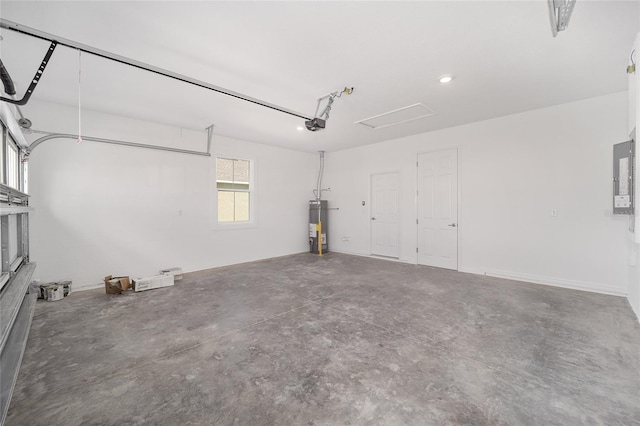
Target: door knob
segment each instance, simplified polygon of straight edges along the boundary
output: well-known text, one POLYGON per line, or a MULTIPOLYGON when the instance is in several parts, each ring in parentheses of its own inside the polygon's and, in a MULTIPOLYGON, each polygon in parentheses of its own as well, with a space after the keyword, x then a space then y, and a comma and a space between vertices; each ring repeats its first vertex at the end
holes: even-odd
POLYGON ((372 217, 371 220, 376 220, 376 218, 374 217, 372 217))
POLYGON ((452 223, 452 224, 447 225, 450 227, 456 227, 457 226, 456 223, 452 223))

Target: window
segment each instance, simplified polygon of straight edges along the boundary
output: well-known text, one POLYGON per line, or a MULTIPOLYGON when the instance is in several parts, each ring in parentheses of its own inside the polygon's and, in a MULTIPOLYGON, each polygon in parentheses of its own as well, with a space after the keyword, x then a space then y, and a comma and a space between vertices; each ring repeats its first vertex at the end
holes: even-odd
POLYGON ((6 129, 3 123, 0 122, 1 137, 0 142, 0 183, 5 184, 5 172, 4 174, 5 166, 5 151, 6 129))
POLYGON ((2 123, 2 138, 1 142, 2 146, 0 150, 0 183, 20 191, 24 192, 24 183, 20 181, 23 176, 26 181, 26 176, 21 168, 23 167, 20 157, 20 151, 19 146, 14 140, 7 130, 6 126, 2 123))
POLYGON ((19 167, 20 163, 19 156, 19 152, 18 148, 9 136, 7 141, 6 160, 6 185, 15 189, 20 190, 19 179, 19 167))
POLYGON ((22 163, 23 178, 22 183, 23 184, 22 191, 23 193, 28 194, 29 192, 28 176, 29 168, 28 169, 29 164, 28 161, 26 161, 22 163))
POLYGON ((218 219, 219 223, 249 222, 251 218, 251 161, 245 160, 222 158, 216 158, 216 176, 218 219))

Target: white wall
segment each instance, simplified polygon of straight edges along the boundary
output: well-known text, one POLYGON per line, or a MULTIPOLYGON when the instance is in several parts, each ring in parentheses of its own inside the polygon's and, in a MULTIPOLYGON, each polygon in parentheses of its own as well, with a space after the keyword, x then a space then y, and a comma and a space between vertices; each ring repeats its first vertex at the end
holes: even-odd
MULTIPOLYGON (((635 222, 635 228, 637 231, 629 241, 629 255, 630 259, 629 278, 628 299, 638 318, 640 319, 640 267, 637 266, 640 264, 640 204, 638 204, 638 194, 640 194, 640 174, 636 170, 635 177, 635 222)), ((628 75, 629 88, 628 95, 628 109, 629 113, 628 126, 628 133, 633 136, 636 142, 636 159, 638 156, 638 143, 637 125, 640 114, 640 108, 638 104, 640 101, 640 83, 639 79, 640 70, 628 75)), ((630 56, 634 50, 636 53, 640 47, 640 33, 635 37, 634 46, 630 49, 630 56)))
MULTIPOLYGON (((34 150, 30 159, 30 180, 31 204, 35 209, 31 219, 31 258, 39 264, 34 277, 44 281, 71 278, 76 288, 95 285, 107 274, 139 276, 155 274, 162 268, 178 266, 190 271, 307 251, 308 247, 306 235, 308 200, 312 197, 317 167, 316 155, 267 146, 213 135, 212 158, 87 142, 79 144, 72 140, 57 139, 45 142, 34 150), (245 229, 226 230, 214 228, 215 154, 255 160, 257 200, 257 224, 245 229)), ((187 149, 206 150, 205 132, 190 131, 83 110, 83 135, 181 147, 187 149)), ((58 105, 32 101, 29 110, 34 119, 34 128, 62 132, 77 133, 77 110, 58 105)))
MULTIPOLYGON (((330 210, 330 250, 369 255, 369 185, 371 173, 399 170, 403 187, 401 261, 416 263, 416 157, 418 153, 453 146, 459 147, 460 231, 459 270, 519 278, 524 280, 624 295, 630 290, 628 218, 611 216, 611 145, 627 139, 627 93, 620 93, 353 149, 327 154, 324 186, 333 188, 324 195, 337 210, 330 210), (553 208, 559 213, 555 218, 549 214, 553 208)), ((30 162, 32 206, 31 256, 38 264, 35 277, 45 280, 71 278, 77 286, 96 285, 105 274, 148 275, 163 267, 178 266, 189 271, 306 251, 307 201, 315 184, 318 156, 214 136, 213 154, 255 159, 258 189, 258 226, 234 231, 213 229, 213 159, 87 142, 79 145, 70 140, 47 141, 33 152, 30 162)), ((83 134, 205 150, 206 134, 83 111, 83 134)), ((29 107, 35 118, 34 128, 76 133, 77 110, 33 100, 29 107)))
POLYGON ((610 95, 366 146, 327 154, 325 185, 333 190, 324 194, 332 206, 340 209, 330 211, 331 250, 368 255, 370 251, 369 181, 372 173, 397 170, 401 173, 402 187, 401 261, 416 264, 416 161, 418 153, 449 147, 459 147, 459 270, 621 295, 628 293, 628 217, 611 215, 612 144, 627 140, 627 92, 610 95), (551 217, 552 208, 558 212, 557 217, 551 217))
POLYGON ((638 319, 640 319, 640 269, 637 267, 640 262, 640 252, 638 244, 630 240, 629 243, 629 256, 630 260, 629 275, 628 300, 638 319))

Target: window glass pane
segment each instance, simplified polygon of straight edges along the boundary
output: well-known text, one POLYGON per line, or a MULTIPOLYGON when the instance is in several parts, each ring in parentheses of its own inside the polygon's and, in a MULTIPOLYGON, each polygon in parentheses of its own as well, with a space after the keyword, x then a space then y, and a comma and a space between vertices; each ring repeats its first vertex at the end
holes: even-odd
POLYGON ((249 192, 235 192, 235 221, 249 221, 249 192))
POLYGON ((26 193, 27 194, 29 193, 28 176, 28 161, 22 163, 23 171, 23 185, 22 192, 26 193))
POLYGON ((234 193, 225 191, 218 191, 218 222, 227 222, 234 221, 234 193))
POLYGON ((218 192, 218 222, 246 222, 250 220, 250 170, 251 162, 247 160, 216 158, 216 185, 218 192))
POLYGON ((217 158, 216 167, 216 180, 219 181, 233 182, 233 160, 225 159, 221 158, 217 158))
POLYGON ((233 179, 235 183, 244 183, 249 184, 249 161, 245 160, 234 160, 234 179, 233 179))
POLYGON ((3 150, 4 144, 4 140, 6 136, 5 127, 3 123, 0 128, 0 129, 2 133, 0 140, 0 183, 5 183, 4 180, 5 156, 4 149, 3 150))
POLYGON ((18 171, 19 161, 18 150, 16 146, 8 139, 7 148, 7 154, 6 158, 7 168, 7 180, 6 184, 12 188, 19 189, 18 178, 18 171))

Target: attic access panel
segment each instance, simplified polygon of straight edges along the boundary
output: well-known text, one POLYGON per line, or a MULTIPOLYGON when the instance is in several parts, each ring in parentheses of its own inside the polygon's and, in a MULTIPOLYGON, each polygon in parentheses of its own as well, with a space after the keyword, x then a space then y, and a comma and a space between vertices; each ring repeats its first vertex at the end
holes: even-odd
POLYGON ((360 124, 373 129, 380 129, 401 124, 420 119, 429 117, 435 114, 433 110, 421 103, 418 103, 411 105, 381 114, 357 121, 356 124, 360 124))

